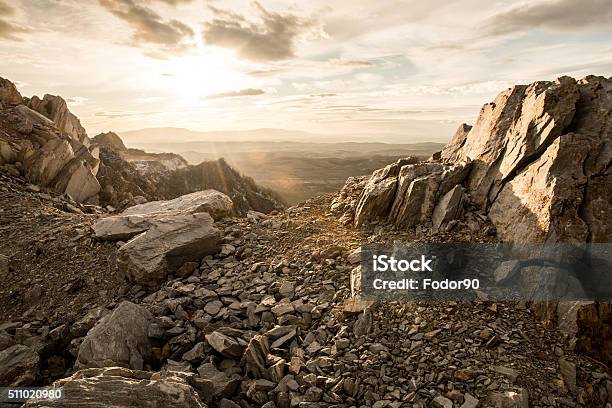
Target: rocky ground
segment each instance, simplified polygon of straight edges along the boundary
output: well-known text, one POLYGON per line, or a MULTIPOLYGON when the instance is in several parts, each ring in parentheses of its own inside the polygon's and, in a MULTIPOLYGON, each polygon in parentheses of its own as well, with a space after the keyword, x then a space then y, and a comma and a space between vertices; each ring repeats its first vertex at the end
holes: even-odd
MULTIPOLYGON (((3 176, 1 188, 2 227, 3 239, 0 252, 9 256, 8 286, 3 286, 0 362, 1 380, 34 378, 39 385, 109 359, 130 368, 121 374, 103 369, 82 370, 63 384, 76 395, 96 395, 100 388, 83 386, 83 377, 92 376, 102 383, 107 377, 115 387, 126 390, 135 385, 129 378, 144 378, 140 371, 181 372, 178 379, 162 374, 146 379, 162 389, 168 381, 184 394, 183 404, 166 406, 201 406, 199 400, 212 406, 274 407, 366 406, 383 407, 524 407, 605 406, 612 389, 607 367, 567 349, 562 335, 536 320, 522 305, 486 302, 464 303, 379 303, 353 314, 348 311, 350 272, 357 260, 349 254, 362 243, 425 240, 445 240, 451 237, 415 230, 400 232, 381 226, 360 230, 342 224, 329 211, 332 196, 322 196, 275 215, 225 219, 216 223, 224 236, 221 254, 204 258, 181 277, 172 276, 157 292, 122 284, 113 264, 115 244, 95 241, 89 227, 96 215, 79 213, 83 209, 95 212, 93 207, 68 207, 66 202, 27 191, 27 186, 3 176), (88 332, 102 316, 110 316, 88 332), (38 360, 30 351, 40 352, 38 360)), ((485 233, 458 226, 454 240, 491 240, 485 233)), ((107 396, 107 405, 129 400, 129 393, 121 397, 118 392, 116 398, 107 396)))

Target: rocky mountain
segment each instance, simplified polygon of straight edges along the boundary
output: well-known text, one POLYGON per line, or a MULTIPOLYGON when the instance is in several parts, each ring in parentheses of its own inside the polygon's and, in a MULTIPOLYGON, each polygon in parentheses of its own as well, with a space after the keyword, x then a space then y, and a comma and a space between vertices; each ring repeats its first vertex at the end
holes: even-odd
MULTIPOLYGON (((80 203, 58 190, 44 190, 31 182, 14 160, 0 171, 0 274, 4 283, 0 290, 0 384, 11 386, 50 385, 63 388, 66 397, 60 401, 28 400, 26 407, 94 406, 135 407, 390 407, 441 408, 607 406, 612 404, 612 381, 610 375, 610 310, 608 302, 539 303, 528 301, 495 301, 481 294, 470 301, 408 302, 376 302, 360 297, 356 283, 361 273, 362 246, 366 243, 479 243, 495 245, 511 238, 510 216, 523 235, 521 242, 601 242, 605 236, 608 196, 601 193, 609 171, 610 78, 588 77, 577 82, 569 78, 514 87, 484 107, 474 127, 462 125, 451 142, 427 162, 409 156, 376 171, 370 176, 350 178, 339 193, 319 196, 301 204, 268 214, 248 209, 244 217, 236 217, 236 206, 258 203, 246 191, 257 189, 220 161, 147 175, 120 155, 121 147, 112 136, 92 148, 100 148, 99 177, 103 192, 110 185, 127 198, 136 187, 147 194, 162 194, 166 198, 136 204, 112 215, 99 206, 80 203), (520 198, 504 212, 493 209, 508 202, 507 190, 520 198), (215 185, 214 189, 190 191, 201 185, 215 185)), ((10 88, 0 88, 7 117, 19 103, 10 88)), ((13 122, 7 121, 6 144, 12 148, 13 122)), ((523 276, 521 263, 511 271, 523 276)))
POLYGON ((10 81, 0 78, 0 165, 14 175, 24 175, 29 182, 44 188, 66 194, 77 202, 122 208, 142 201, 174 198, 180 195, 212 188, 225 192, 234 199, 236 212, 243 215, 250 210, 269 212, 283 207, 282 200, 272 192, 257 185, 252 179, 242 176, 223 161, 205 162, 198 166, 189 166, 181 156, 171 153, 148 153, 138 149, 128 149, 117 135, 111 132, 101 134, 90 139, 77 117, 68 110, 66 102, 60 96, 46 95, 42 97, 23 98, 10 81))

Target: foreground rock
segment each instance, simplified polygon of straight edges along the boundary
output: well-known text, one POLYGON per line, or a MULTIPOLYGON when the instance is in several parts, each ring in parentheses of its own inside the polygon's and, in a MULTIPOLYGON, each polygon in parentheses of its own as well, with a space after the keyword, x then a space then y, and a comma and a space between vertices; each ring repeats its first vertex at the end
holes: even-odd
POLYGON ((0 383, 4 386, 25 386, 34 383, 38 377, 38 371, 40 360, 38 353, 31 348, 21 344, 17 344, 0 351, 0 383))
POLYGON ((211 255, 220 251, 220 231, 214 227, 212 217, 206 213, 161 217, 145 232, 135 237, 120 248, 118 258, 119 269, 129 281, 152 287, 157 286, 166 280, 167 276, 175 272, 186 262, 198 261, 207 255, 211 255))
POLYGON ((194 383, 193 376, 185 373, 166 372, 156 373, 141 371, 136 371, 118 367, 106 368, 84 369, 67 378, 54 382, 53 387, 62 387, 64 398, 57 401, 28 401, 23 407, 40 408, 66 407, 73 408, 87 407, 98 408, 154 408, 158 407, 171 408, 205 408, 206 406, 199 397, 197 392, 190 383, 194 383))
POLYGON ((119 215, 103 218, 92 226, 97 238, 112 240, 126 240, 147 230, 158 221, 163 218, 200 213, 208 213, 215 221, 233 214, 233 203, 228 196, 215 190, 205 190, 184 195, 172 200, 147 202, 143 204, 132 206, 119 215))
POLYGON ((142 370, 145 360, 150 359, 151 351, 148 335, 148 331, 152 316, 146 309, 125 300, 109 315, 104 318, 93 328, 88 333, 79 348, 76 365, 78 368, 95 367, 122 366, 142 370))

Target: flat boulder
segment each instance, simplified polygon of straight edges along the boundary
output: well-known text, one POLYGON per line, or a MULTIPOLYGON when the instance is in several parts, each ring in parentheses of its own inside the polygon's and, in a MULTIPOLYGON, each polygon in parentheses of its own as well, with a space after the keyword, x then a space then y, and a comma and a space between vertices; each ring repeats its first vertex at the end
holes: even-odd
POLYGON ((113 312, 105 317, 89 331, 79 348, 76 365, 77 368, 120 366, 142 370, 144 362, 151 356, 151 349, 148 337, 148 328, 153 316, 143 307, 130 302, 124 301, 117 306, 113 312))
POLYGON ((97 238, 109 240, 126 240, 146 231, 154 225, 161 219, 176 216, 203 213, 208 213, 215 221, 233 214, 234 208, 231 200, 226 194, 211 189, 184 195, 172 200, 146 202, 129 208, 119 215, 103 218, 94 224, 93 228, 97 238))
POLYGON ((195 383, 193 374, 170 372, 154 372, 138 371, 120 367, 82 369, 69 377, 56 381, 51 387, 63 389, 63 398, 58 400, 46 400, 42 401, 30 400, 22 406, 29 408, 75 408, 79 407, 102 408, 108 407, 119 408, 206 408, 194 387, 195 383))
POLYGON ((118 262, 119 269, 129 281, 151 287, 159 286, 171 274, 175 272, 186 262, 200 261, 205 256, 218 253, 221 248, 221 232, 213 226, 214 221, 208 213, 198 213, 182 215, 162 217, 156 220, 148 230, 130 240, 119 249, 118 262))

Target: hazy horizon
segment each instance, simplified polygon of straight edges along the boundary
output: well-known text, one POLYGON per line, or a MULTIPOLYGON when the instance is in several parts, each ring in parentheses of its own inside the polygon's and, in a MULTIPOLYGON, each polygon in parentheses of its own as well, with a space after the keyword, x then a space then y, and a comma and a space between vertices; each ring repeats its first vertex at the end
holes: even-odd
POLYGON ((446 142, 460 122, 473 123, 481 106, 509 86, 568 75, 580 78, 588 74, 612 76, 612 30, 609 24, 612 14, 612 2, 597 0, 556 0, 522 1, 482 0, 417 2, 413 0, 368 2, 314 0, 306 3, 230 0, 218 2, 187 0, 68 0, 12 1, 0 0, 0 75, 16 83, 23 96, 54 94, 63 96, 91 136, 107 130, 121 133, 144 128, 174 127, 206 132, 272 128, 326 135, 405 138, 406 144, 421 140, 446 142))

